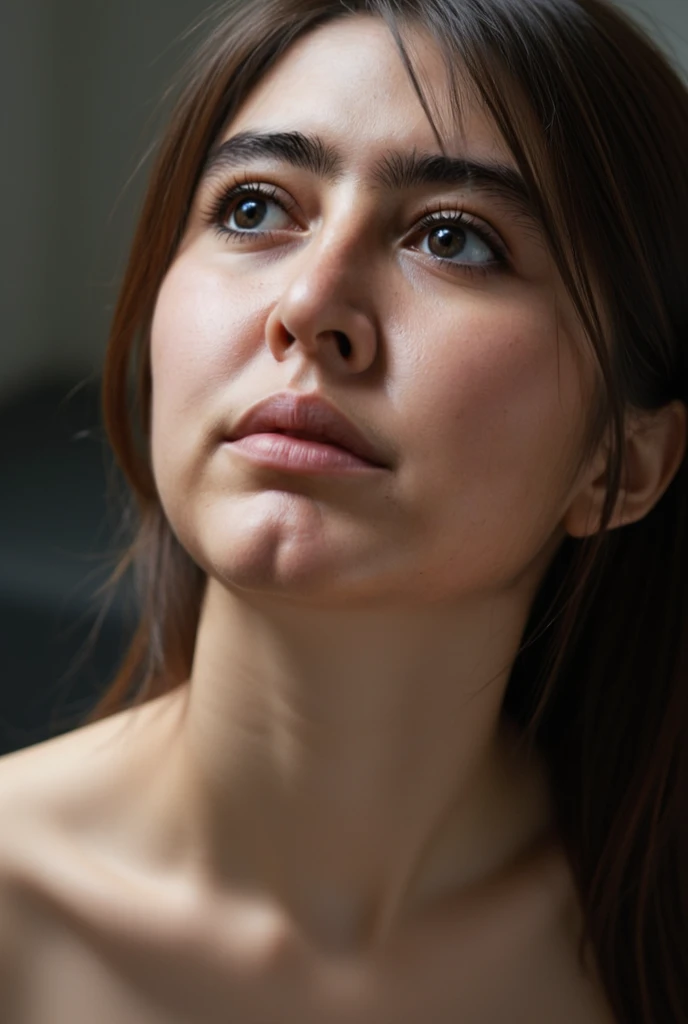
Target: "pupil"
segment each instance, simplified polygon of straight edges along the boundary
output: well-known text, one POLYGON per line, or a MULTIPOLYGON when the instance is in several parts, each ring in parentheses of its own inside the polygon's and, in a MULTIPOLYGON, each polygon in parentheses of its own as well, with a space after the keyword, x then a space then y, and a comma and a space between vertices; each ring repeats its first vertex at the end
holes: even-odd
POLYGON ((430 247, 434 254, 445 257, 455 255, 461 251, 465 242, 465 234, 457 229, 445 227, 440 227, 431 232, 429 240, 430 247), (433 248, 433 242, 436 247, 436 252, 433 248))
POLYGON ((255 226, 256 222, 260 221, 265 212, 265 201, 257 199, 246 199, 239 204, 235 213, 236 222, 240 228, 249 228, 255 226))

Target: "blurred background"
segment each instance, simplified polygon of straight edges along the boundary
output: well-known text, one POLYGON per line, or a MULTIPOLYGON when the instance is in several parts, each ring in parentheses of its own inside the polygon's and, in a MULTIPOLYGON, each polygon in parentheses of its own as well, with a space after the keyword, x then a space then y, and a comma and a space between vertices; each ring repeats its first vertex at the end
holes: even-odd
MULTIPOLYGON (((210 4, 190 0, 0 0, 0 84, 2 91, 0 184, 3 247, 0 253, 0 755, 75 728, 110 681, 135 626, 135 608, 129 580, 124 579, 109 608, 97 594, 123 545, 120 506, 114 498, 119 481, 102 429, 99 405, 100 375, 110 320, 151 161, 150 155, 171 106, 164 93, 203 34, 202 19, 210 4)), ((641 0, 619 3, 648 29, 688 78, 688 0, 641 0)))

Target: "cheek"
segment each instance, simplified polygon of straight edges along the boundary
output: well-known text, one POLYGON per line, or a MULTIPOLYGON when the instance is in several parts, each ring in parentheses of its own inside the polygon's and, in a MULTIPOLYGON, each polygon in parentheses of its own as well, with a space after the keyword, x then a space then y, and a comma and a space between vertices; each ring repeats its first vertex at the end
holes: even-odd
POLYGON ((408 396, 398 401, 413 411, 414 433, 425 458, 415 461, 410 487, 419 486, 414 474, 422 472, 428 487, 437 482, 436 500, 465 502, 483 522, 503 515, 505 507, 522 514, 523 523, 533 519, 535 507, 558 509, 566 487, 568 467, 577 449, 583 406, 579 370, 573 355, 573 343, 546 302, 502 303, 497 299, 463 311, 460 318, 437 327, 422 347, 422 357, 407 376, 408 396), (447 494, 447 480, 454 481, 447 494), (444 497, 439 493, 444 480, 444 497))
POLYGON ((252 314, 245 287, 239 296, 236 287, 232 288, 227 273, 221 274, 182 257, 170 269, 159 291, 151 327, 150 352, 152 379, 151 427, 151 450, 154 474, 162 497, 198 484, 199 452, 206 450, 209 430, 216 426, 208 417, 224 415, 231 406, 230 386, 236 389, 236 383, 254 348, 265 317, 252 314))
POLYGON ((417 337, 427 339, 415 357, 395 404, 410 411, 404 430, 408 459, 403 461, 398 481, 401 505, 413 511, 414 528, 426 547, 427 558, 437 570, 438 588, 453 588, 460 577, 463 586, 510 585, 520 580, 525 567, 532 567, 557 532, 570 495, 570 469, 577 454, 584 407, 580 392, 580 379, 571 342, 544 301, 505 305, 494 299, 441 324, 435 317, 432 337, 417 324, 417 337))
POLYGON ((254 333, 251 329, 253 319, 250 298, 244 287, 240 293, 227 274, 181 259, 171 268, 159 292, 151 332, 151 362, 153 378, 166 400, 215 390, 245 359, 245 350, 254 333))
POLYGON ((409 389, 417 392, 415 407, 431 421, 443 410, 448 414, 452 434, 460 434, 471 424, 488 434, 514 431, 519 435, 548 425, 551 430, 571 425, 571 416, 580 406, 579 371, 573 359, 573 343, 564 325, 558 323, 552 305, 545 299, 527 295, 515 300, 484 296, 469 305, 465 304, 457 316, 439 321, 436 315, 416 325, 413 357, 402 375, 409 389), (433 322, 432 332, 428 330, 428 322, 433 322))

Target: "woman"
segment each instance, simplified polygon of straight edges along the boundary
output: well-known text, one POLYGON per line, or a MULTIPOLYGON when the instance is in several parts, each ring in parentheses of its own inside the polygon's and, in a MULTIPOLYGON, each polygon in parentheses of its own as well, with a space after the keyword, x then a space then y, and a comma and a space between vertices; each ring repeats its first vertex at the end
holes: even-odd
POLYGON ((80 730, 4 758, 4 907, 23 939, 12 947, 24 981, 5 983, 14 1020, 382 1022, 675 1022, 688 1020, 686 780, 686 333, 685 239, 688 235, 688 96, 675 71, 630 22, 598 0, 263 0, 216 9, 214 26, 195 58, 155 166, 112 328, 102 390, 108 434, 136 501, 139 530, 113 581, 133 564, 142 590, 141 624, 116 680, 80 730))

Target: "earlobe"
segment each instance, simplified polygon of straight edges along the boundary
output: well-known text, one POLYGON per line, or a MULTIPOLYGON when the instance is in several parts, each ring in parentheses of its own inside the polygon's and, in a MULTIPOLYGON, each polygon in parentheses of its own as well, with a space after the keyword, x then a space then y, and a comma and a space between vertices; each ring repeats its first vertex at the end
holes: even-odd
POLYGON ((576 491, 563 519, 562 526, 571 537, 581 539, 598 533, 606 490, 606 475, 609 456, 610 444, 608 433, 598 447, 597 451, 576 491))
MULTIPOLYGON (((627 426, 625 459, 618 499, 608 526, 609 530, 640 521, 654 508, 669 487, 685 457, 687 440, 688 412, 684 403, 677 400, 658 410, 634 415, 627 426)), ((607 452, 605 448, 590 469, 587 481, 572 502, 564 518, 563 525, 569 535, 578 538, 594 535, 599 530, 606 493, 606 464, 607 452)))
MULTIPOLYGON (((563 526, 569 536, 581 539, 596 534, 599 530, 605 494, 604 480, 600 481, 596 480, 585 488, 583 492, 578 494, 570 506, 563 520, 563 526)), ((615 523, 616 511, 610 523, 610 529, 623 524, 619 522, 615 523)), ((623 501, 624 492, 620 491, 618 500, 623 501)))

